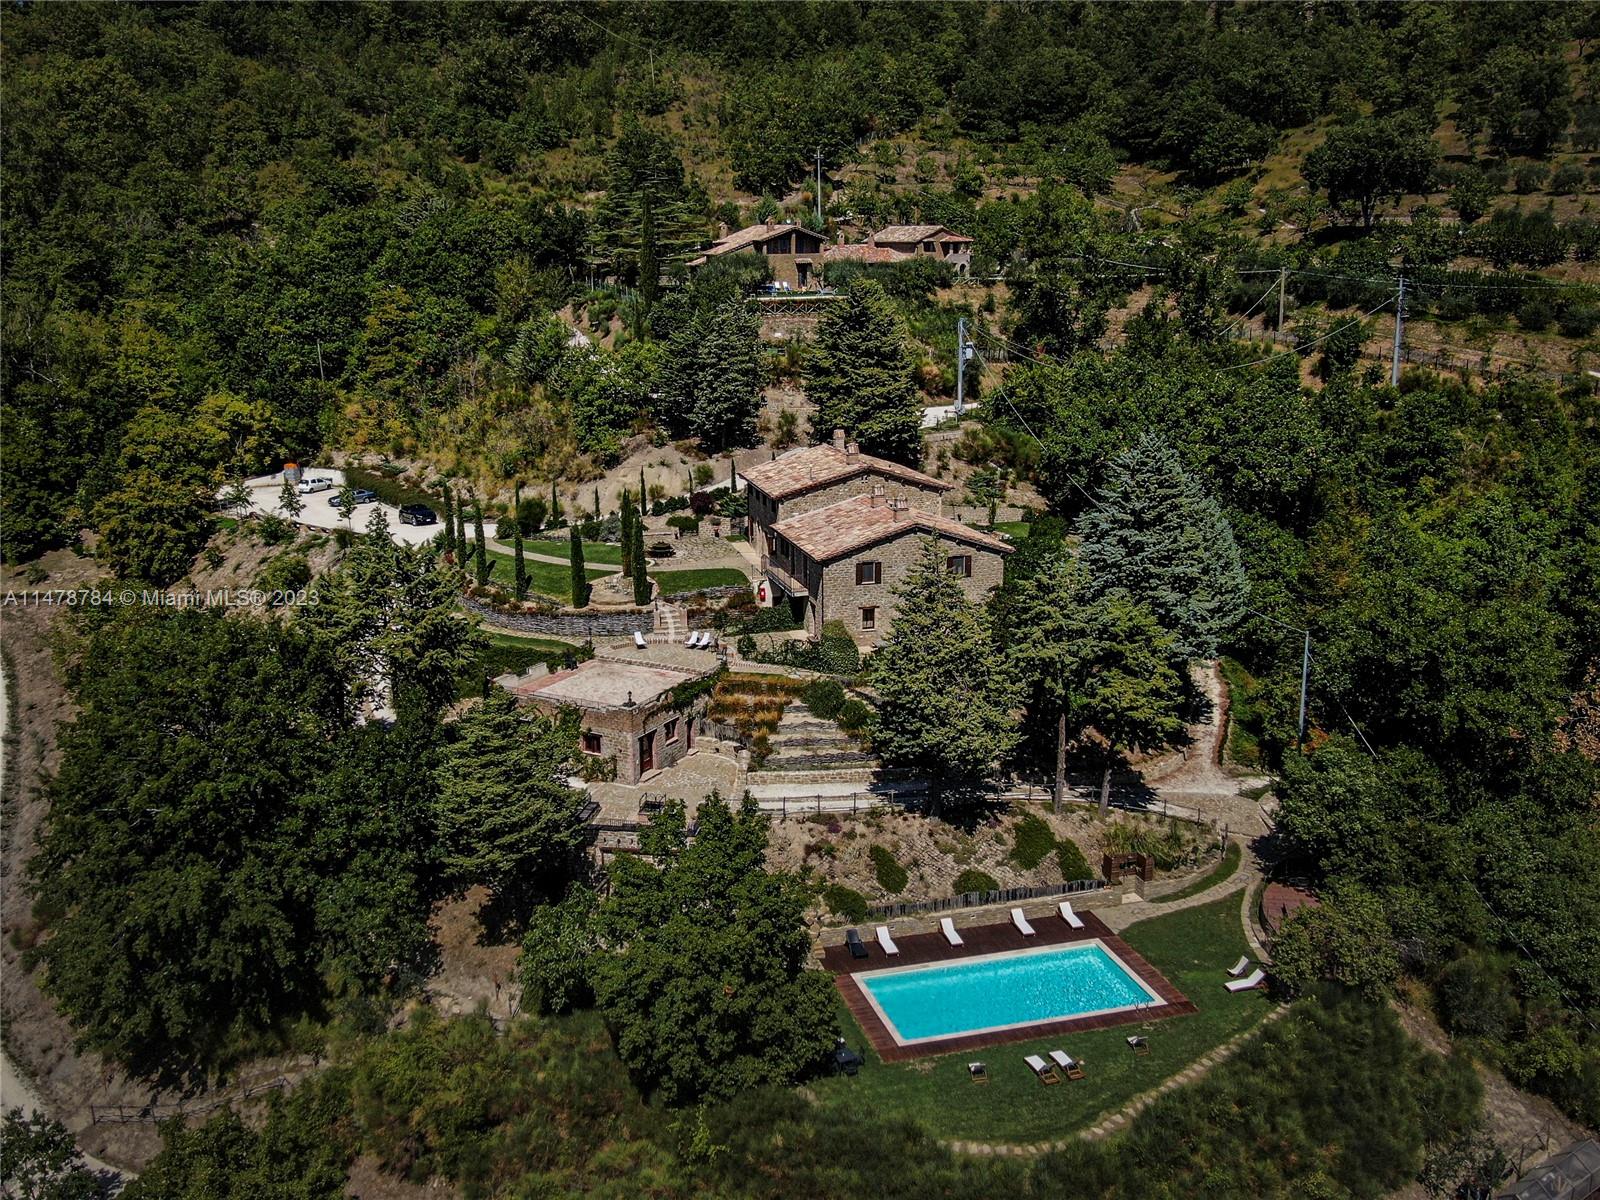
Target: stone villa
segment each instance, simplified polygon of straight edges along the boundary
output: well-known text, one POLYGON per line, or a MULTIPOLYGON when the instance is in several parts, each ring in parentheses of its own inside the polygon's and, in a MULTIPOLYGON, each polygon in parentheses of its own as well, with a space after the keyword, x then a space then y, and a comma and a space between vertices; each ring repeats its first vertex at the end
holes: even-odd
POLYGON ((841 620, 860 645, 873 646, 892 628, 896 601, 893 593, 920 554, 922 539, 933 536, 940 543, 949 569, 961 579, 968 597, 978 602, 1002 582, 1006 542, 942 515, 943 495, 953 486, 905 466, 864 454, 837 429, 831 443, 796 449, 744 472, 748 501, 748 537, 761 550, 763 570, 776 603, 792 603, 808 632, 817 637, 826 621, 841 620))

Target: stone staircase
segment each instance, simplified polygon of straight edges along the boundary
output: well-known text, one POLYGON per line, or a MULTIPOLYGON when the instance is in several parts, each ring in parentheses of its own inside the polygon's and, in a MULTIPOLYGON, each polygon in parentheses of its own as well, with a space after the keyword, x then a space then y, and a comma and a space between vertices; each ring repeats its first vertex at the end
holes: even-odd
POLYGON ((817 718, 802 703, 794 702, 786 707, 776 729, 770 738, 771 752, 759 770, 752 770, 750 779, 768 783, 860 783, 864 785, 880 781, 884 774, 881 762, 875 755, 864 751, 832 721, 817 718))

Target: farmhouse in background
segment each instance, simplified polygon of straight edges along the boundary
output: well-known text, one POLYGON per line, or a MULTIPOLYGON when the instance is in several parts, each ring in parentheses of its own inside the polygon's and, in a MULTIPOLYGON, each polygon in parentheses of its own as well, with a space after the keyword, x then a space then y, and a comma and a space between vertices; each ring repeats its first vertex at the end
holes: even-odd
POLYGON ((906 225, 886 227, 868 236, 867 245, 879 251, 887 251, 892 256, 888 261, 924 256, 950 263, 959 275, 965 275, 970 268, 973 239, 941 225, 906 225))
POLYGON ((775 284, 786 284, 792 289, 804 290, 814 284, 820 272, 823 251, 827 243, 823 235, 791 223, 781 224, 764 223, 746 227, 719 239, 700 256, 688 261, 689 268, 698 268, 712 258, 737 253, 754 253, 766 257, 775 284))
POLYGON ((940 543, 949 569, 960 579, 969 598, 978 602, 1002 582, 1004 557, 1011 549, 1001 540, 942 515, 942 497, 953 486, 907 467, 863 453, 837 429, 832 443, 800 448, 744 471, 748 502, 748 536, 762 552, 762 567, 778 602, 802 606, 806 631, 818 637, 825 622, 839 619, 861 645, 876 645, 892 627, 896 602, 894 592, 919 556, 923 538, 933 537, 940 543))

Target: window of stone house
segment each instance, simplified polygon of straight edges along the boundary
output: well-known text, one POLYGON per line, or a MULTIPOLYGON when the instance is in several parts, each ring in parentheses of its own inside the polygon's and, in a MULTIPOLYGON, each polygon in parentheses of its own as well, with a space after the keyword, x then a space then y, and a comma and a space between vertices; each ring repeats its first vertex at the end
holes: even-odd
POLYGON ((947 560, 948 570, 953 574, 970 578, 972 574, 972 556, 968 554, 950 555, 947 560))
POLYGON ((582 749, 584 753, 597 755, 602 753, 602 738, 598 733, 584 732, 582 736, 582 749))
POLYGON ((869 560, 856 563, 856 585, 875 585, 881 583, 881 562, 876 560, 869 560))
POLYGON ((876 615, 877 609, 874 605, 870 607, 864 607, 860 608, 861 628, 864 630, 874 630, 876 625, 876 615))
POLYGON ((678 740, 679 721, 676 717, 666 722, 664 729, 664 738, 667 743, 672 743, 678 740))

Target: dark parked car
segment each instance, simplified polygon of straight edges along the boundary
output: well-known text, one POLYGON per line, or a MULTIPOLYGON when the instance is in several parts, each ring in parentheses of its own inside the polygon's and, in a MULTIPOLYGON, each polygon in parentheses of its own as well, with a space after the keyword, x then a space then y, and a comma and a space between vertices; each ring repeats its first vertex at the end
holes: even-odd
POLYGON ((430 525, 437 523, 437 515, 434 510, 425 505, 417 504, 410 504, 399 507, 399 518, 402 524, 421 525, 430 525))

